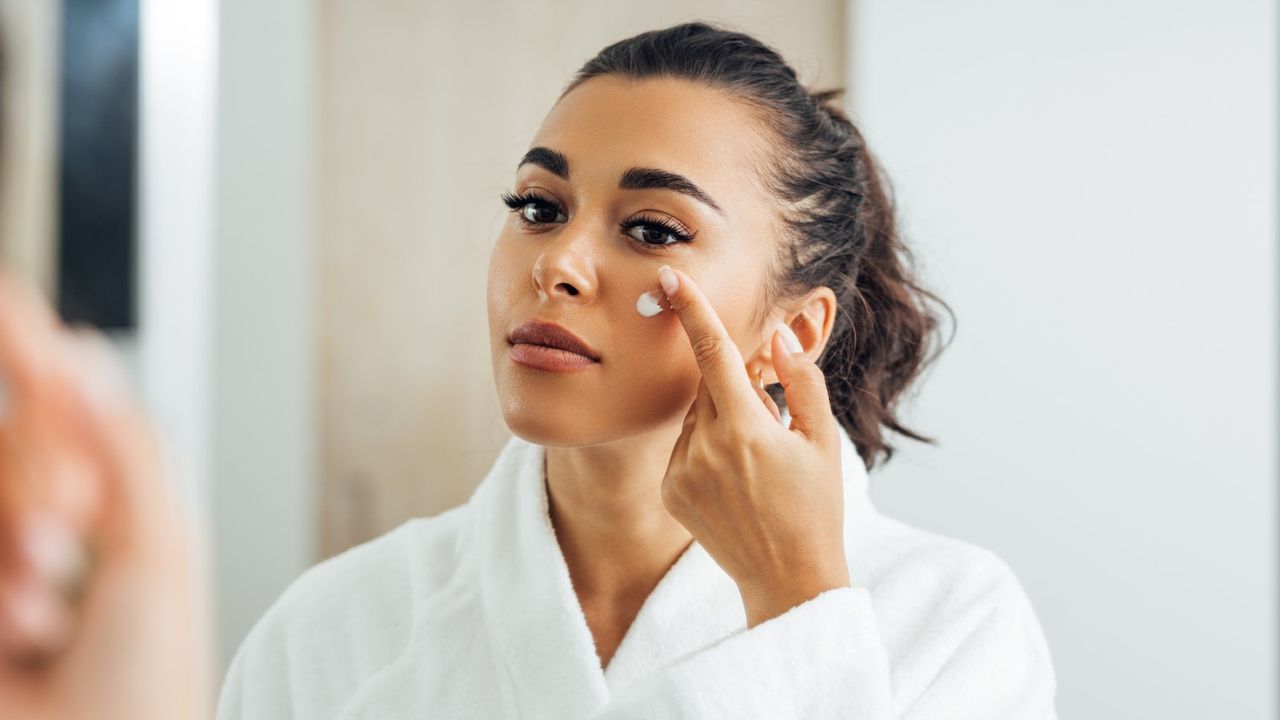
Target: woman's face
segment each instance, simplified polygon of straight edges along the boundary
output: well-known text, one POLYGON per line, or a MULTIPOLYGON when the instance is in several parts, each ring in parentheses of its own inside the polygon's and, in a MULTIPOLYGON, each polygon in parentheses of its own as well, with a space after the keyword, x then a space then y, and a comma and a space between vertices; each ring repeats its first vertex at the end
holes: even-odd
POLYGON ((719 90, 674 78, 633 80, 607 75, 587 80, 556 103, 530 145, 530 151, 516 172, 513 195, 524 196, 518 209, 511 213, 494 247, 489 266, 487 300, 496 388, 507 424, 516 435, 541 445, 565 447, 597 444, 680 425, 696 394, 701 374, 683 327, 664 299, 662 313, 646 318, 635 310, 640 294, 658 290, 657 269, 667 263, 688 273, 707 295, 748 364, 768 356, 768 324, 749 328, 776 245, 776 204, 763 189, 756 166, 767 157, 767 139, 745 109, 719 90), (574 370, 550 370, 517 362, 508 336, 515 327, 533 318, 565 327, 593 348, 599 361, 574 370), (682 175, 686 193, 671 187, 682 175))

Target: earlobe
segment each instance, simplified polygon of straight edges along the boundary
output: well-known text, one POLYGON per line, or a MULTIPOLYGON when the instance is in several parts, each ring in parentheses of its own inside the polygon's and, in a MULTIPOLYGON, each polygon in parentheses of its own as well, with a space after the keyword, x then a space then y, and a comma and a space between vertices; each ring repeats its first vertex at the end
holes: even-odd
POLYGON ((780 382, 773 363, 772 345, 774 332, 770 332, 764 339, 755 361, 749 369, 753 381, 759 389, 763 389, 768 385, 780 382))
POLYGON ((753 386, 763 390, 768 385, 777 381, 772 365, 767 346, 765 346, 756 357, 747 363, 748 374, 753 386))

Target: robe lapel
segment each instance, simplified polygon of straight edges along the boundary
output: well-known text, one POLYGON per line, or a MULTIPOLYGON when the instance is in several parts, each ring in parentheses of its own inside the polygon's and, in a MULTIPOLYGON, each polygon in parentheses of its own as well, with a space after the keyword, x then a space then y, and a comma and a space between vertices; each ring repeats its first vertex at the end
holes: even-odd
MULTIPOLYGON (((611 694, 638 678, 689 653, 702 649, 729 635, 746 629, 746 613, 736 584, 695 539, 661 580, 644 603, 605 671, 605 679, 611 694)), ((841 428, 841 456, 847 519, 857 522, 857 513, 872 507, 868 495, 868 476, 849 435, 841 428)), ((783 422, 789 425, 790 415, 783 412, 783 422)))
MULTIPOLYGON (((645 600, 605 671, 601 666, 585 616, 572 587, 568 569, 550 521, 545 472, 545 448, 513 435, 473 498, 475 527, 469 545, 478 554, 484 619, 507 669, 521 717, 555 719, 587 717, 619 689, 656 668, 745 628, 745 612, 735 583, 695 539, 645 600)), ((847 434, 841 433, 846 509, 869 508, 866 472, 847 434)))
POLYGON ((511 678, 516 703, 523 718, 554 720, 583 718, 608 700, 608 692, 584 613, 572 589, 567 566, 554 538, 544 488, 544 448, 513 435, 476 495, 478 532, 474 537, 475 550, 480 553, 481 597, 486 621, 511 678))
POLYGON ((745 627, 746 619, 739 592, 733 581, 695 539, 671 567, 644 602, 605 671, 605 680, 611 694, 653 670, 685 654, 702 648, 725 636, 745 627))

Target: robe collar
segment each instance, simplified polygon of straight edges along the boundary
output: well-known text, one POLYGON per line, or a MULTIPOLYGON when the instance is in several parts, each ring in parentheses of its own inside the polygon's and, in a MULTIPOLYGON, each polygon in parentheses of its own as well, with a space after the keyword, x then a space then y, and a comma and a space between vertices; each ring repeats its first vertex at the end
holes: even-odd
MULTIPOLYGON (((746 619, 737 585, 695 539, 664 575, 644 603, 606 668, 602 669, 584 613, 572 587, 569 572, 550 519, 545 472, 546 448, 513 435, 472 497, 472 530, 465 549, 478 563, 482 612, 523 717, 555 719, 586 717, 607 702, 609 695, 646 673, 745 628, 746 619)), ((868 496, 868 476, 848 434, 840 428, 847 532, 854 513, 874 509, 868 496)))

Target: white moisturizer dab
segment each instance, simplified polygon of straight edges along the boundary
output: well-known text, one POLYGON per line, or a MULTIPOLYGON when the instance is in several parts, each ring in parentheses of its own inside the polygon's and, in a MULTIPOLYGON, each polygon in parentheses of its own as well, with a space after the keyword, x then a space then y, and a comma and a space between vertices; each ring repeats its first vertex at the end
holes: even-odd
POLYGON ((655 316, 663 311, 663 307, 659 303, 661 296, 657 291, 648 291, 640 295, 636 304, 636 309, 637 313, 645 317, 651 317, 655 316))

